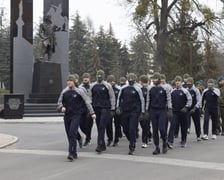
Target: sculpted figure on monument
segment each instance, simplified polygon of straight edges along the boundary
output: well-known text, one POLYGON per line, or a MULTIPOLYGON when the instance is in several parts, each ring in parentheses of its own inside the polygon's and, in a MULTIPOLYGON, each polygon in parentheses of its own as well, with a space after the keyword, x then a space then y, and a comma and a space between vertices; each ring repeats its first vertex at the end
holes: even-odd
POLYGON ((41 39, 42 43, 42 55, 44 60, 49 61, 51 60, 52 54, 53 53, 55 52, 56 40, 55 35, 55 31, 57 31, 57 27, 54 25, 52 25, 51 16, 47 15, 46 17, 45 15, 43 22, 40 26, 39 31, 39 35, 41 39))

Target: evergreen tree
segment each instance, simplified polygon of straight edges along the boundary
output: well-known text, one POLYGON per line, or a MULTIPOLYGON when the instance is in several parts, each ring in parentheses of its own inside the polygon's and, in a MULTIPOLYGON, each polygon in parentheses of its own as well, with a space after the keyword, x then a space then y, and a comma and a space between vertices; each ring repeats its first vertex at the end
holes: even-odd
POLYGON ((143 74, 149 74, 150 52, 151 53, 149 48, 148 47, 147 43, 145 40, 144 36, 143 36, 140 34, 136 36, 132 42, 131 40, 130 47, 131 45, 130 50, 131 51, 130 58, 130 63, 129 72, 133 72, 137 74, 139 76, 143 74))
POLYGON ((70 73, 76 73, 80 75, 81 74, 86 71, 86 63, 85 54, 86 36, 88 32, 85 23, 81 21, 81 19, 78 13, 77 12, 75 18, 72 19, 73 25, 71 26, 70 33, 69 43, 70 53, 70 64, 69 62, 70 73))
POLYGON ((216 61, 216 55, 218 54, 217 51, 217 47, 208 39, 205 43, 205 47, 204 51, 205 51, 204 59, 204 63, 202 65, 203 73, 199 74, 201 75, 200 77, 201 79, 205 79, 214 78, 214 79, 218 76, 220 72, 219 73, 218 67, 216 61))
POLYGON ((96 80, 95 76, 99 66, 100 62, 98 54, 98 47, 95 40, 95 34, 94 30, 92 26, 92 22, 89 18, 87 22, 88 32, 86 38, 85 52, 86 66, 85 64, 86 69, 85 71, 91 74, 91 80, 94 81, 96 80))
POLYGON ((112 28, 111 26, 108 33, 105 33, 105 32, 102 26, 101 25, 100 29, 95 38, 95 41, 97 45, 98 48, 99 62, 98 66, 99 65, 98 69, 102 69, 104 70, 106 75, 113 74, 117 74, 119 73, 118 68, 119 59, 120 47, 121 46, 117 39, 115 38, 113 34, 112 28))
POLYGON ((42 22, 41 18, 39 21, 39 25, 36 27, 34 28, 36 28, 36 32, 34 36, 33 43, 33 52, 35 60, 36 60, 42 57, 43 56, 42 53, 42 44, 41 39, 39 33, 39 26, 42 22))
POLYGON ((7 24, 6 22, 4 9, 2 7, 0 15, 0 52, 0 80, 1 86, 0 88, 2 88, 3 84, 8 90, 10 87, 9 88, 10 84, 10 27, 5 24, 7 24))
POLYGON ((173 78, 177 74, 182 76, 185 73, 187 73, 197 78, 199 71, 200 73, 200 68, 202 60, 202 55, 201 55, 199 50, 201 47, 201 41, 197 40, 198 38, 198 33, 196 29, 184 28, 185 27, 189 27, 191 24, 191 6, 186 5, 186 1, 181 1, 178 3, 180 8, 177 10, 175 23, 170 23, 169 25, 169 29, 178 29, 180 30, 174 32, 168 37, 167 50, 167 57, 165 61, 164 71, 165 75, 166 73, 168 78, 169 79, 173 78))
POLYGON ((126 45, 124 45, 120 48, 120 52, 119 65, 119 71, 120 69, 119 77, 124 76, 126 76, 128 74, 129 70, 130 59, 128 49, 126 45))

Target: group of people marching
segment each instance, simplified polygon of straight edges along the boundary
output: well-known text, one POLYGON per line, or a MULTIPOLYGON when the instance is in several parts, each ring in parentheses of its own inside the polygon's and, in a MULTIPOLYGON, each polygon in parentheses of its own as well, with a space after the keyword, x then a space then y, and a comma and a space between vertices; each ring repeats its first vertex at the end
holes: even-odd
POLYGON ((80 141, 81 137, 78 131, 79 127, 86 136, 84 146, 90 144, 91 138, 91 131, 94 119, 97 127, 97 143, 96 152, 100 153, 106 150, 107 145, 117 146, 120 138, 124 135, 129 142, 129 155, 133 155, 136 147, 136 140, 138 133, 139 123, 141 128, 142 148, 146 148, 152 141, 156 145, 152 155, 163 153, 167 153, 167 150, 173 148, 174 138, 178 136, 180 128, 181 134, 181 147, 186 147, 188 130, 190 129, 191 119, 193 119, 197 141, 208 140, 209 130, 209 120, 211 117, 212 123, 211 139, 216 139, 216 135, 220 133, 224 136, 224 77, 221 77, 218 82, 218 88, 216 87, 213 79, 207 80, 207 87, 201 91, 194 85, 194 79, 189 76, 176 76, 173 81, 172 85, 166 83, 166 76, 157 72, 149 79, 147 75, 143 75, 138 78, 139 82, 137 81, 137 77, 134 73, 130 73, 125 77, 121 77, 119 84, 116 84, 116 79, 114 75, 109 75, 106 80, 104 70, 98 70, 96 74, 96 82, 91 83, 89 73, 82 74, 82 83, 79 85, 79 77, 77 74, 69 75, 67 79, 67 87, 63 89, 58 100, 58 111, 64 112, 64 123, 69 145, 67 158, 71 161, 77 158, 77 140, 80 141), (201 133, 201 125, 200 120, 202 112, 204 114, 203 135, 201 133), (105 142, 105 135, 107 135, 107 142, 105 142))

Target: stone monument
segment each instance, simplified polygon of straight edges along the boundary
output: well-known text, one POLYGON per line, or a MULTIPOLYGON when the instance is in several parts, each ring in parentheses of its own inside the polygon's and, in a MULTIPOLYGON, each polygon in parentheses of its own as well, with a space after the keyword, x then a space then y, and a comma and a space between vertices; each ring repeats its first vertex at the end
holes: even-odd
POLYGON ((24 98, 27 99, 31 91, 32 84, 33 64, 34 63, 33 58, 33 46, 32 48, 33 40, 33 0, 11 0, 11 63, 10 72, 11 76, 10 85, 10 89, 11 93, 20 94, 24 94, 24 98))
POLYGON ((42 46, 42 56, 35 62, 34 67, 33 80, 32 93, 30 96, 29 102, 34 103, 56 103, 61 90, 65 84, 68 73, 68 63, 69 65, 68 56, 69 46, 68 37, 68 0, 44 0, 44 15, 43 22, 40 26, 39 34, 42 41, 41 48, 42 46))
POLYGON ((40 26, 40 30, 39 34, 42 41, 42 57, 39 58, 34 62, 32 47, 33 37, 33 0, 11 0, 11 18, 12 40, 12 55, 11 80, 11 93, 23 93, 25 98, 25 102, 32 103, 56 103, 61 90, 66 84, 66 79, 69 72, 69 60, 68 53, 69 49, 68 28, 68 0, 44 0, 44 7, 43 22, 40 26))
POLYGON ((69 48, 68 20, 69 14, 69 10, 68 12, 69 7, 68 0, 44 0, 44 17, 48 17, 47 16, 51 17, 52 24, 55 28, 55 36, 56 42, 55 47, 55 51, 56 52, 52 53, 51 60, 51 62, 60 64, 61 68, 62 85, 64 86, 66 85, 66 81, 69 71, 69 54, 68 56, 69 48))

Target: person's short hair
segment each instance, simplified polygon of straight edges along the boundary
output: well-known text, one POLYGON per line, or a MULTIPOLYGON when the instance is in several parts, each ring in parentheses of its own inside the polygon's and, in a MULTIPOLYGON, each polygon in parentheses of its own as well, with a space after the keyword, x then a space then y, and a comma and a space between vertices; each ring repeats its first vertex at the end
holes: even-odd
POLYGON ((179 81, 183 81, 182 77, 178 75, 177 75, 174 80, 176 81, 174 82, 179 81))
POLYGON ((70 74, 69 76, 68 74, 67 81, 73 81, 74 83, 78 80, 76 76, 72 74, 70 74))
POLYGON ((164 74, 160 74, 161 79, 167 80, 166 79, 166 75, 164 74))
POLYGON ((214 79, 208 79, 207 83, 213 83, 214 85, 214 79))
POLYGON ((126 78, 122 76, 121 78, 120 76, 119 82, 122 83, 126 83, 127 78, 126 80, 126 78))
POLYGON ((186 72, 183 76, 184 79, 186 79, 191 76, 187 73, 186 72))
POLYGON ((116 79, 114 75, 108 75, 107 80, 109 82, 116 81, 116 79))
POLYGON ((82 78, 90 78, 90 74, 88 73, 83 73, 82 78))
POLYGON ((191 82, 189 83, 194 84, 194 79, 192 77, 188 77, 186 82, 191 82))
POLYGON ((147 75, 141 75, 139 78, 139 80, 143 83, 147 83, 148 81, 149 80, 147 75))
POLYGON ((155 72, 152 76, 153 79, 161 79, 161 74, 159 72, 155 72))
POLYGON ((130 79, 137 80, 137 77, 135 73, 129 73, 127 76, 128 81, 130 79))

